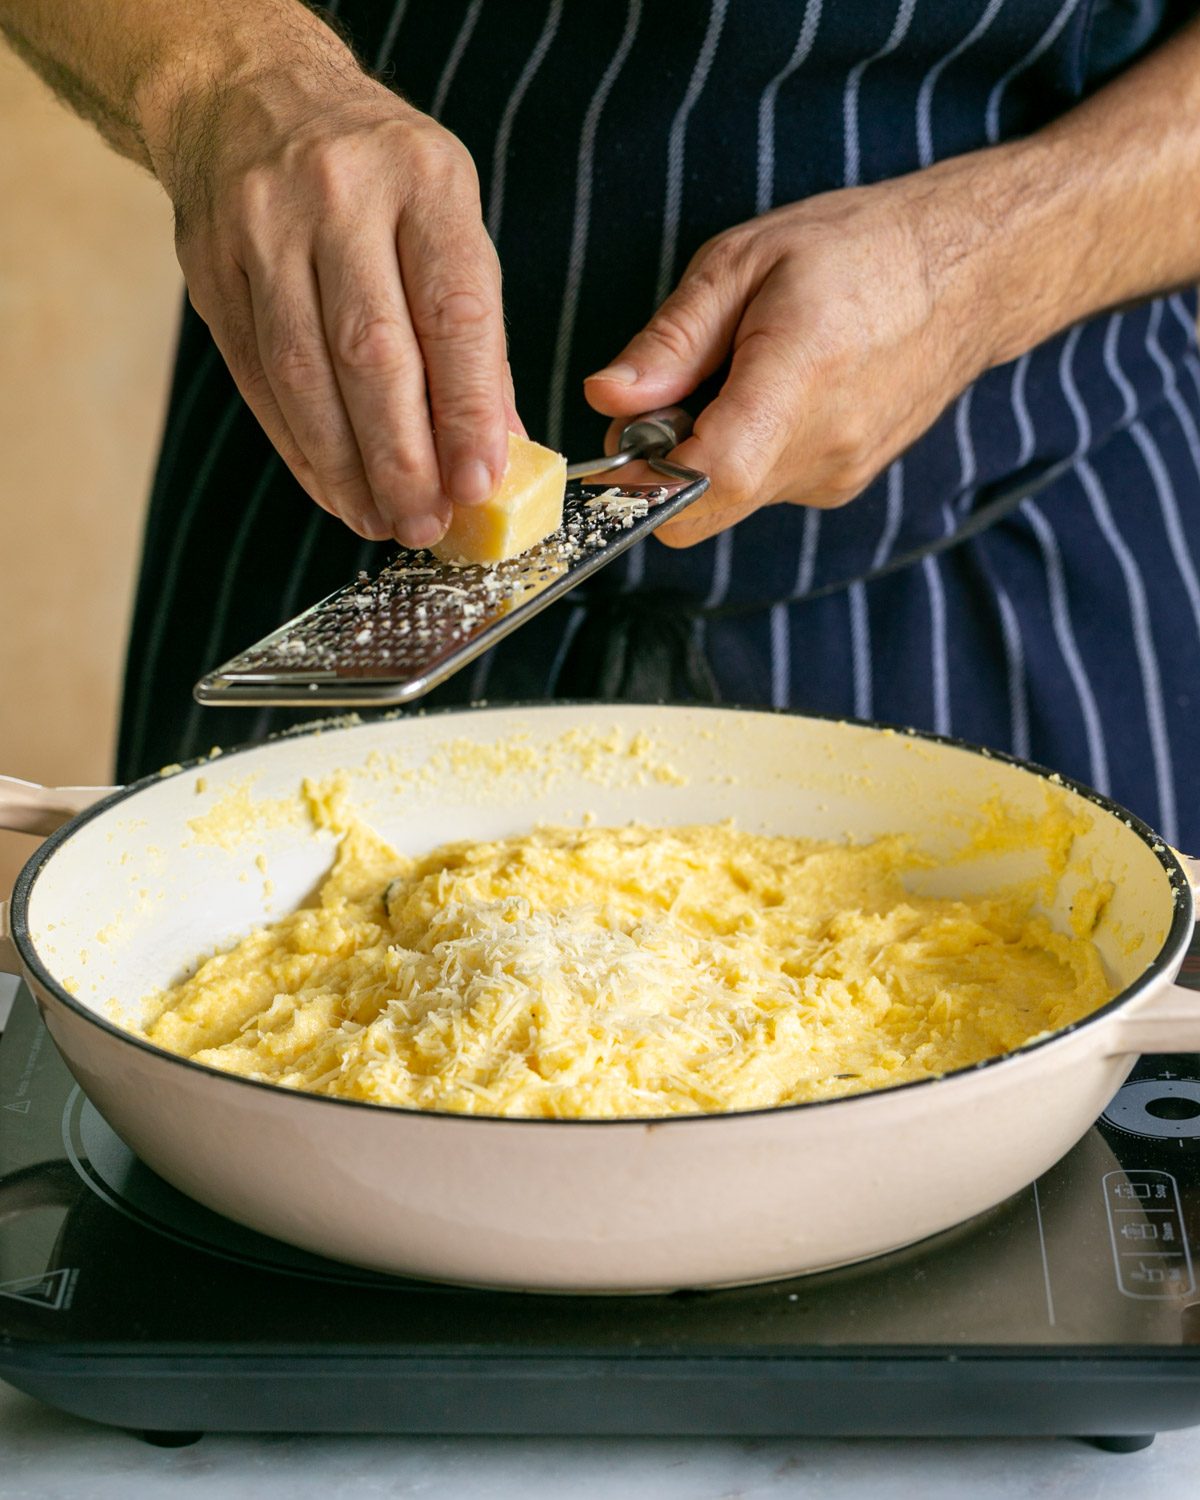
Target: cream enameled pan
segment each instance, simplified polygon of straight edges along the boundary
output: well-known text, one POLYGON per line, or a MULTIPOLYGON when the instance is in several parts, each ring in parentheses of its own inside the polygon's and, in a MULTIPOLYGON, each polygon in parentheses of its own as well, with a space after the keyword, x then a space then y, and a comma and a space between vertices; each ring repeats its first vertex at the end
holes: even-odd
MULTIPOLYGON (((181 975, 197 958, 304 899, 328 868, 333 844, 292 814, 301 778, 349 767, 358 802, 397 847, 417 853, 451 838, 499 836, 526 829, 535 819, 682 822, 734 817, 747 828, 834 838, 913 830, 934 851, 952 854, 979 806, 997 794, 1016 809, 1042 810, 1045 773, 958 744, 845 723, 725 708, 547 705, 434 714, 307 731, 143 781, 78 812, 95 792, 0 789, 0 824, 41 832, 63 822, 23 869, 11 901, 6 966, 22 973, 38 998, 52 1038, 96 1107, 142 1159, 172 1184, 228 1217, 312 1251, 384 1271, 499 1287, 607 1291, 713 1286, 784 1276, 883 1253, 967 1219, 1027 1185, 1083 1136, 1143 1051, 1200 1051, 1200 996, 1172 984, 1193 927, 1193 900, 1181 862, 1142 824, 1081 788, 1063 788, 1091 812, 1053 917, 1064 923, 1073 891, 1092 873, 1116 883, 1096 939, 1121 995, 1085 1022, 975 1069, 874 1094, 751 1113, 644 1121, 526 1121, 430 1114, 308 1096, 220 1074, 151 1047, 120 1027, 146 993, 181 975), (654 742, 644 756, 594 750, 594 735, 616 728, 622 747, 640 730, 654 742), (537 751, 535 771, 476 750, 513 738, 537 751), (590 752, 562 737, 578 729, 590 752)), ((1025 855, 964 863, 930 878, 938 890, 980 890, 1021 873, 1025 855)))

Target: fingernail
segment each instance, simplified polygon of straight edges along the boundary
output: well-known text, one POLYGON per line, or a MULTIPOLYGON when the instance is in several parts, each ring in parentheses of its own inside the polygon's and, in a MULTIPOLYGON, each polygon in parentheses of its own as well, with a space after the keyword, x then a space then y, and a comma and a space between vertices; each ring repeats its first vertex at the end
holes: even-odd
POLYGON ((427 515, 418 517, 409 517, 397 522, 394 531, 394 535, 401 545, 410 548, 419 548, 431 546, 441 539, 448 528, 448 522, 435 515, 427 515))
POLYGON ((636 383, 640 377, 639 371, 631 365, 626 363, 617 363, 586 376, 584 380, 604 380, 623 385, 630 385, 636 383))
POLYGON ((451 473, 450 498, 456 503, 468 506, 482 504, 491 497, 495 487, 493 476, 487 466, 481 460, 474 459, 461 462, 455 466, 451 473))

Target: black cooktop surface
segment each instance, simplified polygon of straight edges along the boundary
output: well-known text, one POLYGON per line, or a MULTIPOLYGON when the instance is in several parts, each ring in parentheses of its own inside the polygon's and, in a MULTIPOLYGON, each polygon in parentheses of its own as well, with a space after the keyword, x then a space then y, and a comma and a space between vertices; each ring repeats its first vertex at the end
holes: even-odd
MULTIPOLYGON (((250 1430, 567 1433, 861 1434, 1050 1433, 1133 1439, 1200 1420, 1200 1057, 1144 1058, 1095 1128, 1034 1186, 973 1222, 904 1251, 858 1266, 756 1288, 645 1297, 581 1297, 479 1292, 384 1277, 324 1260, 237 1226, 180 1195, 140 1163, 102 1121, 62 1063, 26 990, 19 990, 0 1043, 0 1377, 69 1411, 157 1434, 250 1430)), ((1194 952, 1183 980, 1200 989, 1200 954, 1194 952)))

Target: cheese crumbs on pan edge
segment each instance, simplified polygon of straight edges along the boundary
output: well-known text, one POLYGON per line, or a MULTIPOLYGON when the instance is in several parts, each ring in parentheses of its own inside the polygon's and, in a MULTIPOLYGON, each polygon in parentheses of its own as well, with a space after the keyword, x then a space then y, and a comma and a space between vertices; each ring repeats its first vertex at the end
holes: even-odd
MULTIPOLYGON (((144 1034, 154 1043, 213 1067, 292 1088, 385 1104, 489 1115, 569 1117, 651 1116, 765 1107, 859 1092, 942 1073, 999 1054, 1092 1012, 1113 994, 1088 933, 1059 934, 1035 911, 1036 881, 965 900, 914 896, 902 876, 928 864, 899 836, 854 846, 745 833, 728 824, 681 827, 547 827, 497 842, 448 844, 416 860, 398 855, 347 809, 344 786, 306 787, 317 821, 341 834, 336 862, 316 901, 206 961, 194 976, 158 997, 144 1034)), ((1074 827, 1064 811, 1050 809, 1042 836, 1052 873, 1064 868, 1074 827)), ((1102 888, 1087 909, 1093 923, 1108 896, 1102 888)))

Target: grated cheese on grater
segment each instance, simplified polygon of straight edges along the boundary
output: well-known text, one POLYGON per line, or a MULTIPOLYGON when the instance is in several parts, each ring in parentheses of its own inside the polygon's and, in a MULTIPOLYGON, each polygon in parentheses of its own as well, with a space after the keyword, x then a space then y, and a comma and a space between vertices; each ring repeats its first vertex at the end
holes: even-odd
MULTIPOLYGON (((575 1117, 656 1116, 772 1106, 857 1092, 945 1072, 1005 1051, 1098 1007, 1112 995, 1088 932, 1057 933, 1037 913, 1038 881, 966 900, 913 896, 903 876, 929 863, 898 836, 855 846, 752 834, 726 824, 668 828, 539 827, 522 836, 488 843, 447 845, 417 860, 399 856, 346 810, 344 798, 313 791, 318 818, 342 832, 336 863, 317 900, 205 962, 194 976, 158 998, 148 1039, 208 1065, 284 1086, 385 1104, 488 1115, 575 1117)), ((1050 872, 1062 872, 1077 824, 1052 805, 1039 831, 1050 872)))

